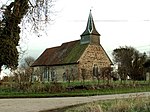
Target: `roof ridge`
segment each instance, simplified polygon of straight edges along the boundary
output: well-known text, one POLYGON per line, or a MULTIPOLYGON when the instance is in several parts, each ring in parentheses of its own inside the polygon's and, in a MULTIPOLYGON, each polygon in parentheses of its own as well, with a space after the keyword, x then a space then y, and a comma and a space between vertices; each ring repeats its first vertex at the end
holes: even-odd
POLYGON ((46 50, 50 49, 59 48, 61 46, 56 46, 54 47, 46 48, 46 50))
POLYGON ((72 41, 62 43, 61 46, 64 44, 70 43, 78 41, 80 41, 80 39, 72 41))

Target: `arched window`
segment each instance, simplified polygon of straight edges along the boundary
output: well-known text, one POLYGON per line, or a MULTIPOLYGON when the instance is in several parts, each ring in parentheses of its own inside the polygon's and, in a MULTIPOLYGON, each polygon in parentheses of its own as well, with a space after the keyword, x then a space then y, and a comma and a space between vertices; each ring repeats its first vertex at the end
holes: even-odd
POLYGON ((98 74, 98 68, 97 64, 94 64, 93 69, 93 76, 97 76, 98 74))

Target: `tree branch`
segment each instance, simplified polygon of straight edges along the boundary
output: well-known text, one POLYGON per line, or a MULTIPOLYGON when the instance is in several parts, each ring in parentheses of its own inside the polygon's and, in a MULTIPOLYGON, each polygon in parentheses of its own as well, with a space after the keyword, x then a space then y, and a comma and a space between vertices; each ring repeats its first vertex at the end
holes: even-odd
POLYGON ((29 1, 29 5, 30 3, 31 7, 34 7, 31 2, 30 0, 29 1))

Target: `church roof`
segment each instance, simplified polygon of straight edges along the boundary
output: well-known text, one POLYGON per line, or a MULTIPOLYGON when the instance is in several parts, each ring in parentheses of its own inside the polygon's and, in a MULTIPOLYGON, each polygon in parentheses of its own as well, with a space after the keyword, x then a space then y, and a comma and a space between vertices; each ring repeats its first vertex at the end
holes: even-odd
POLYGON ((78 63, 78 61, 81 56, 88 45, 88 44, 81 45, 80 42, 80 40, 77 40, 75 41, 64 43, 60 46, 46 49, 40 56, 32 65, 32 67, 39 66, 51 66, 58 65, 73 64, 78 63))
MULTIPOLYGON (((32 65, 32 67, 41 66, 57 66, 62 65, 77 64, 80 58, 87 47, 88 47, 89 43, 81 44, 80 42, 82 39, 82 36, 81 39, 81 40, 78 40, 64 43, 60 46, 49 48, 46 49, 32 65)), ((94 24, 93 18, 91 12, 90 10, 90 12, 87 25, 86 30, 83 32, 81 36, 89 35, 95 35, 100 36, 100 35, 97 31, 94 24)), ((100 44, 98 44, 104 51, 107 57, 109 58, 108 56, 104 49, 103 48, 100 44)), ((111 60, 109 59, 110 61, 111 63, 111 60)))
POLYGON ((94 21, 92 15, 92 14, 90 9, 90 14, 89 15, 87 24, 86 29, 81 35, 81 36, 88 35, 92 35, 90 34, 95 35, 101 36, 100 35, 97 31, 95 27, 94 21))

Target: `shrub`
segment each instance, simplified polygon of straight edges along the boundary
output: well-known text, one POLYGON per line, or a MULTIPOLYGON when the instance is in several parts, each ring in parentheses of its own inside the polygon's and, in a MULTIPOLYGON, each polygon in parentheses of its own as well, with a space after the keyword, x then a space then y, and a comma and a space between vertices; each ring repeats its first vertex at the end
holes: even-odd
POLYGON ((63 92, 64 90, 64 88, 62 84, 60 83, 54 82, 56 83, 53 82, 49 83, 35 83, 31 85, 32 86, 27 89, 28 92, 41 93, 46 93, 44 92, 48 93, 52 93, 63 92))
POLYGON ((119 100, 113 101, 111 103, 110 108, 105 109, 106 112, 150 112, 150 97, 143 98, 143 97, 138 96, 134 98, 132 98, 119 100))
POLYGON ((64 92, 65 89, 63 85, 61 84, 63 83, 54 82, 52 82, 46 86, 49 86, 47 88, 48 92, 52 93, 63 92, 64 92))
POLYGON ((79 105, 75 106, 66 108, 64 112, 150 112, 150 97, 147 97, 145 98, 137 96, 136 98, 122 99, 110 100, 97 102, 85 104, 78 106, 79 105))
POLYGON ((138 99, 135 103, 135 105, 132 110, 134 110, 136 112, 150 112, 150 97, 148 100, 144 100, 142 98, 138 99))
POLYGON ((118 102, 113 104, 108 111, 109 112, 129 112, 130 106, 128 102, 122 101, 118 101, 118 102))
POLYGON ((44 92, 44 87, 45 89, 44 84, 40 83, 35 83, 31 85, 27 90, 29 92, 34 92, 35 93, 40 92, 44 92))

